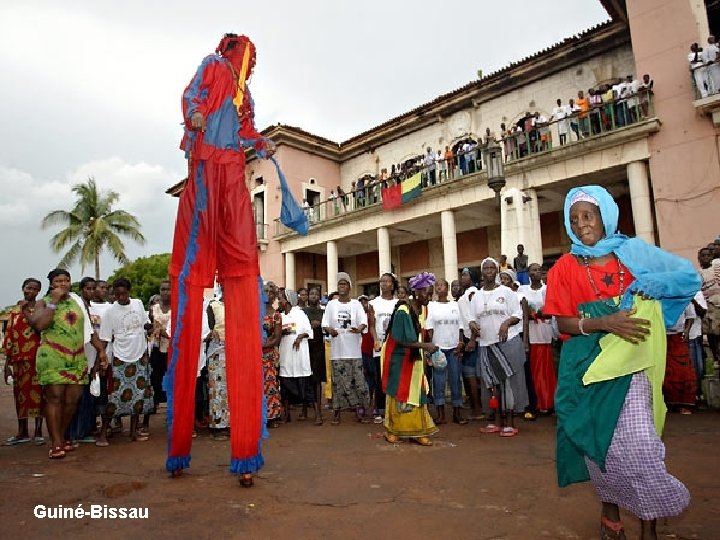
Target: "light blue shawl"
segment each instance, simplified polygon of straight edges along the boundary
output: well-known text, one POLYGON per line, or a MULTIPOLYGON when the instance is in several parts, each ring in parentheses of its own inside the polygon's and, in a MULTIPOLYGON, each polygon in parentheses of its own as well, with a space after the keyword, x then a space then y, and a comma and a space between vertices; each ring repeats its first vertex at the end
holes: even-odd
POLYGON ((649 244, 638 238, 630 238, 617 232, 619 209, 612 196, 602 186, 582 186, 570 190, 565 199, 564 214, 566 231, 572 242, 571 253, 579 256, 598 257, 614 253, 636 279, 624 294, 620 305, 620 309, 630 309, 633 303, 632 295, 640 292, 661 302, 666 328, 673 327, 682 312, 700 288, 701 282, 700 276, 690 261, 649 244), (597 201, 605 230, 605 236, 593 246, 585 246, 573 232, 570 223, 570 209, 572 202, 580 191, 597 201))

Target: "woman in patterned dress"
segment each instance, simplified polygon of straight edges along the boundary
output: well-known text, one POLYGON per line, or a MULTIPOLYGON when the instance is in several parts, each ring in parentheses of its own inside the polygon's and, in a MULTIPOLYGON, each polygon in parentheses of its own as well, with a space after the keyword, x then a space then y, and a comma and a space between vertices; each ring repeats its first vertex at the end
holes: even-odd
POLYGON ((210 302, 207 309, 208 324, 212 332, 207 351, 209 416, 209 427, 214 439, 222 441, 228 439, 229 419, 229 407, 227 389, 227 380, 225 346, 225 308, 221 297, 210 302))
POLYGON ((34 313, 37 296, 41 288, 40 280, 29 278, 23 282, 22 289, 24 299, 10 311, 10 316, 3 343, 2 349, 6 357, 5 378, 13 376, 13 391, 18 421, 18 431, 16 435, 7 439, 4 445, 14 445, 30 441, 28 423, 28 418, 33 417, 35 422, 34 440, 36 444, 43 444, 42 429, 44 403, 42 389, 39 383, 36 368, 36 356, 41 337, 29 324, 28 317, 34 313))
POLYGON ((626 538, 620 518, 619 506, 641 519, 641 540, 656 540, 656 518, 679 515, 688 506, 690 498, 687 488, 667 471, 664 463, 665 449, 661 438, 666 410, 662 397, 662 382, 665 372, 665 326, 673 324, 700 287, 699 275, 690 262, 635 238, 629 238, 617 232, 619 209, 612 196, 601 186, 585 186, 571 189, 565 200, 565 226, 572 243, 571 252, 562 256, 549 272, 544 313, 557 316, 558 327, 566 340, 562 349, 555 403, 557 418, 557 473, 560 486, 590 479, 601 502, 600 535, 603 540, 626 538))
POLYGON ((263 286, 266 298, 263 322, 264 337, 262 352, 263 378, 263 384, 267 410, 267 422, 269 427, 279 427, 282 410, 278 375, 279 357, 279 351, 278 347, 281 339, 282 323, 282 316, 273 308, 278 295, 278 290, 275 282, 269 281, 263 286))
POLYGON ((74 415, 78 401, 83 391, 83 385, 88 383, 88 368, 83 345, 90 341, 96 349, 101 369, 107 368, 107 358, 104 348, 94 333, 82 299, 70 291, 71 281, 69 272, 63 269, 55 269, 49 273, 50 291, 44 298, 36 303, 34 313, 28 317, 31 326, 42 335, 36 358, 36 366, 39 382, 44 388, 46 403, 46 416, 48 429, 52 441, 49 455, 49 459, 59 459, 65 457, 65 453, 74 450, 72 442, 64 440, 63 436, 74 415))

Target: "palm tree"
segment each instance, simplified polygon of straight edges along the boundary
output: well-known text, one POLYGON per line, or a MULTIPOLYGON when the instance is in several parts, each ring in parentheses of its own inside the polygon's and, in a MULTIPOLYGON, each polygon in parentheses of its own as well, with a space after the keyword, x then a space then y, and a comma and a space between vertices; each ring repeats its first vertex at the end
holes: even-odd
POLYGON ((49 213, 42 220, 42 229, 58 224, 66 226, 51 238, 50 245, 54 252, 58 253, 70 246, 59 263, 60 267, 66 268, 77 260, 81 265, 83 273, 87 265, 94 263, 96 279, 100 279, 100 268, 99 259, 101 251, 106 247, 121 264, 126 264, 130 261, 125 254, 125 247, 119 236, 123 234, 142 245, 146 242, 140 230, 140 225, 136 217, 122 210, 112 210, 112 205, 118 201, 120 195, 114 191, 98 192, 94 177, 89 177, 87 182, 74 185, 72 191, 78 196, 72 211, 56 210, 49 213))

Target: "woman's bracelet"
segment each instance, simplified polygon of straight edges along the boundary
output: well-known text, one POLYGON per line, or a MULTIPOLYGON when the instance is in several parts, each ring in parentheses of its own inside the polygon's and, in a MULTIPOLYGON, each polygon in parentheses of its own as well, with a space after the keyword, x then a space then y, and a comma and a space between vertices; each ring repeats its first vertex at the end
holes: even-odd
POLYGON ((578 330, 580 331, 581 335, 586 336, 590 335, 589 333, 585 332, 583 326, 584 322, 584 318, 579 318, 578 321, 578 330))

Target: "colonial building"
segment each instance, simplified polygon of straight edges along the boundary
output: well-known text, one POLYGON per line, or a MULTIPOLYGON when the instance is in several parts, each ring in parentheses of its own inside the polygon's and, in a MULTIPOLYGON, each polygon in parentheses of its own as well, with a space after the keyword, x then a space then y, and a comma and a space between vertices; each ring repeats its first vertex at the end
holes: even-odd
POLYGON ((403 278, 425 269, 455 280, 460 268, 478 266, 484 256, 506 254, 511 261, 520 242, 533 262, 550 261, 567 250, 569 243, 564 231, 562 209, 565 193, 573 186, 591 183, 607 186, 621 206, 621 231, 652 242, 694 260, 696 251, 720 232, 715 214, 720 198, 720 164, 714 120, 720 123, 720 98, 713 96, 696 101, 686 58, 690 42, 706 42, 716 12, 692 0, 601 0, 612 20, 444 95, 339 144, 291 126, 276 125, 263 132, 277 143, 277 158, 299 201, 307 200, 311 226, 308 236, 300 236, 279 225, 280 187, 271 163, 249 157, 246 180, 253 196, 263 277, 292 288, 318 283, 326 293, 338 269, 353 275, 355 292, 372 292, 380 274, 391 270, 403 278), (487 129, 503 150, 491 146, 480 149, 479 169, 423 186, 421 196, 396 209, 383 209, 378 182, 354 192, 357 185, 431 149, 435 154, 466 140, 485 141, 487 129), (502 136, 501 128, 521 124, 528 113, 550 118, 558 97, 564 105, 581 90, 597 89, 648 73, 654 82, 653 92, 645 92, 583 118, 577 136, 568 120, 550 124, 551 144, 525 134, 502 136), (562 122, 568 130, 567 145, 558 145, 562 122), (336 197, 339 187, 347 196, 342 200, 336 197))

